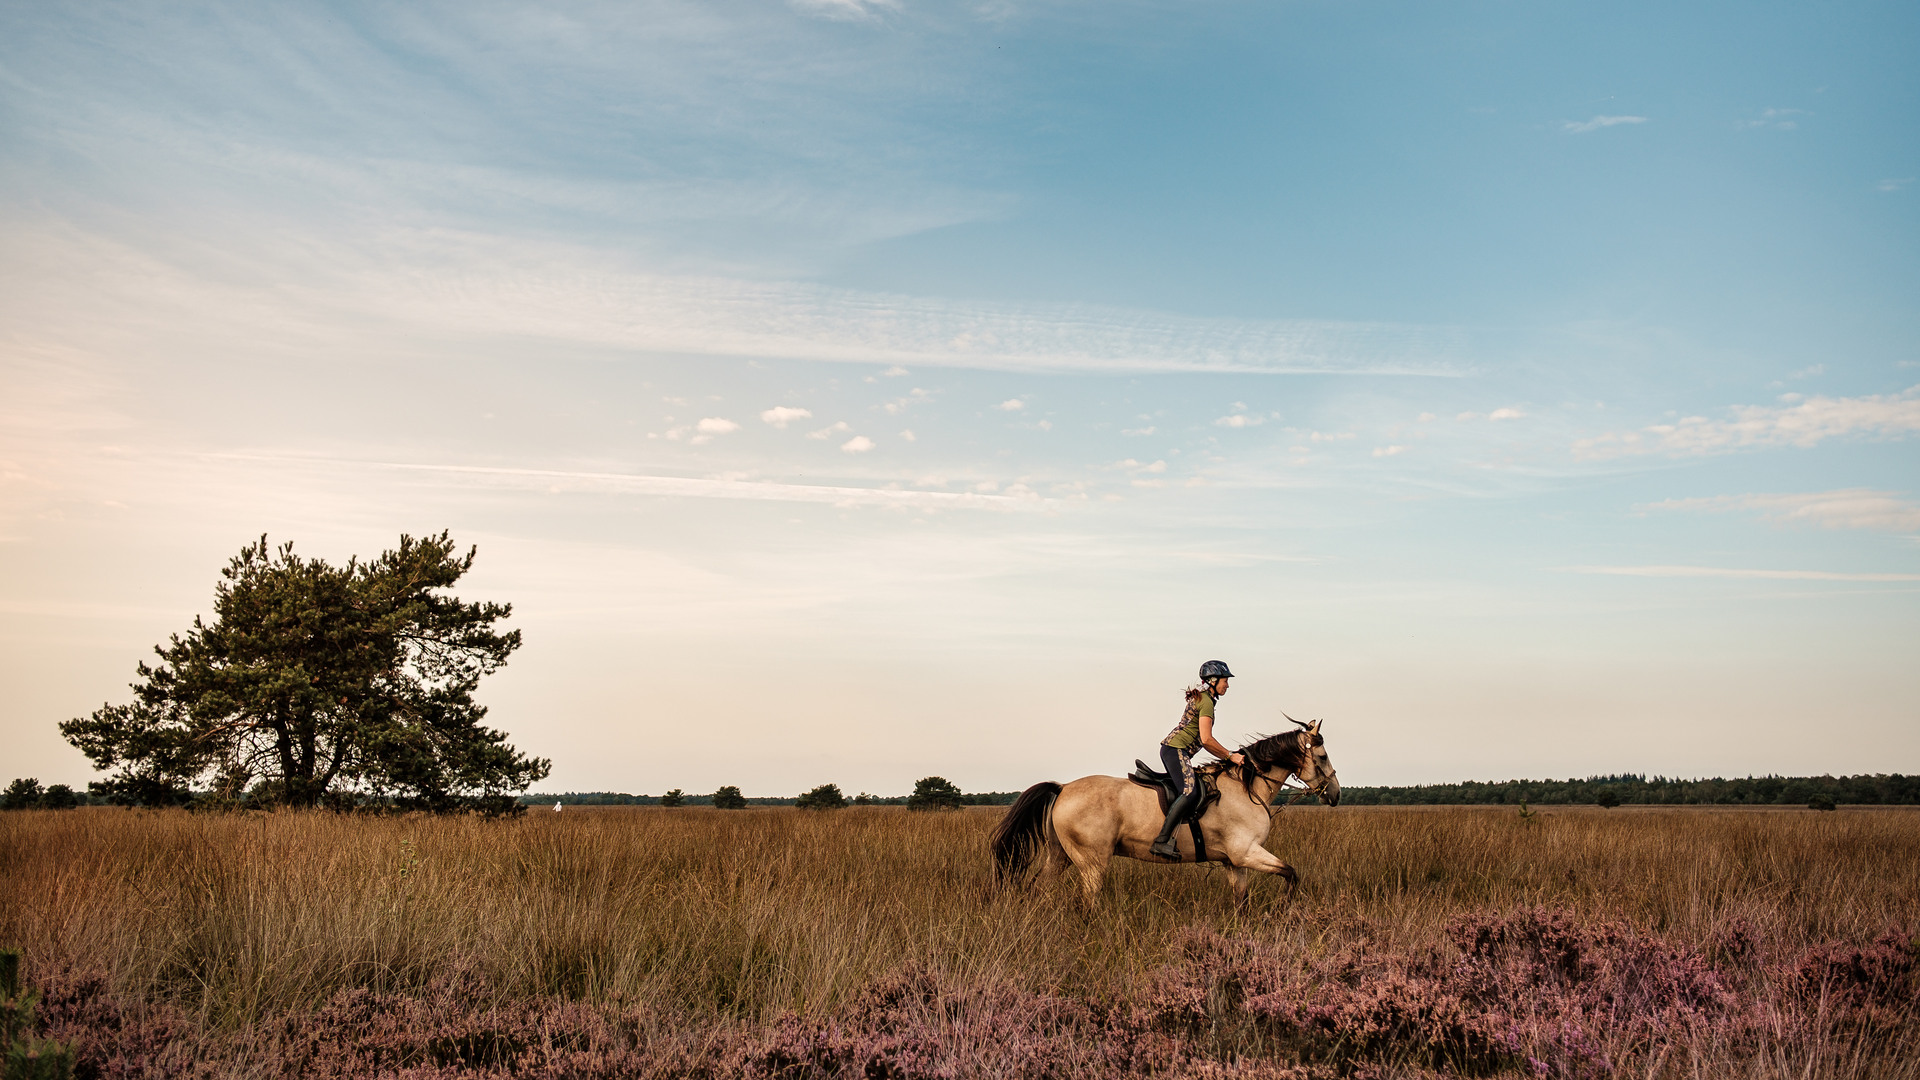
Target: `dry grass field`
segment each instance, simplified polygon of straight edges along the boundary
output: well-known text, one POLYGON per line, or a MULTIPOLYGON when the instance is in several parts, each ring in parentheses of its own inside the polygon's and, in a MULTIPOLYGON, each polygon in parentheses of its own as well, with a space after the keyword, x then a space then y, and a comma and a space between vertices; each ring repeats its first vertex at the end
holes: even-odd
POLYGON ((77 1043, 83 1075, 106 1076, 1333 1076, 1434 1075, 1920 1077, 1915 932, 1920 929, 1920 812, 1561 808, 1524 819, 1512 809, 1293 808, 1282 814, 1271 844, 1305 879, 1289 909, 1276 882, 1259 882, 1250 915, 1235 917, 1222 873, 1120 862, 1099 907, 1081 908, 1073 891, 996 893, 985 847, 999 811, 615 809, 534 810, 519 821, 129 811, 101 808, 0 813, 0 944, 24 947, 47 1034, 77 1043))

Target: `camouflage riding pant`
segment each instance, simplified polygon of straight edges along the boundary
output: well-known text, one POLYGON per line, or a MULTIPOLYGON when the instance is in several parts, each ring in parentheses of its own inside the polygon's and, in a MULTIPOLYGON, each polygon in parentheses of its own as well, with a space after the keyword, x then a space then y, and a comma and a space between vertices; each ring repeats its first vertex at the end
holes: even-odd
POLYGON ((1194 791, 1197 779, 1191 761, 1193 751, 1162 745, 1160 751, 1162 762, 1169 776, 1178 779, 1182 796, 1189 795, 1194 791))

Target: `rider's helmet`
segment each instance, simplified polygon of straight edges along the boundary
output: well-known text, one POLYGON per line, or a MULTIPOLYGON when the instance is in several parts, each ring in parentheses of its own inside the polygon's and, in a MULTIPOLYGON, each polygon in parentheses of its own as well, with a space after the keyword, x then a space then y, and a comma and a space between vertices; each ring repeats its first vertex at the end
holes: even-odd
POLYGON ((1233 678, 1232 673, 1224 661, 1216 660, 1209 660, 1202 665, 1199 670, 1199 678, 1204 682, 1209 682, 1218 678, 1233 678))

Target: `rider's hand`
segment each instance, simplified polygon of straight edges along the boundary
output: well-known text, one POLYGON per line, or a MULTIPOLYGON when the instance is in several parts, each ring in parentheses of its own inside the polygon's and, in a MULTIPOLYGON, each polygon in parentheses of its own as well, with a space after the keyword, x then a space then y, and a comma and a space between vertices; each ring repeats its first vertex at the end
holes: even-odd
POLYGON ((1236 765, 1243 765, 1246 759, 1243 754, 1236 752, 1230 755, 1230 760, 1236 765))

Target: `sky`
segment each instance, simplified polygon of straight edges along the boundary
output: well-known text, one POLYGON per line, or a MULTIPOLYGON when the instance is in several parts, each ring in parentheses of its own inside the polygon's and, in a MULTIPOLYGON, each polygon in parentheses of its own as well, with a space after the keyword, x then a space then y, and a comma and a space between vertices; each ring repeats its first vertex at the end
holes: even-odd
POLYGON ((518 749, 554 761, 541 790, 903 792, 931 773, 978 792, 1125 769, 1172 727, 1200 661, 1226 659, 1238 675, 1218 714, 1228 745, 1316 717, 1347 786, 1634 772, 1674 776, 1920 772, 1920 64, 1920 11, 1909 5, 810 0, 731 2, 9 3, 0 16, 0 773, 80 785, 94 776, 55 725, 128 698, 136 662, 210 608, 219 568, 259 535, 335 562, 444 529, 479 554, 458 595, 510 603, 526 645, 481 694, 518 749))

